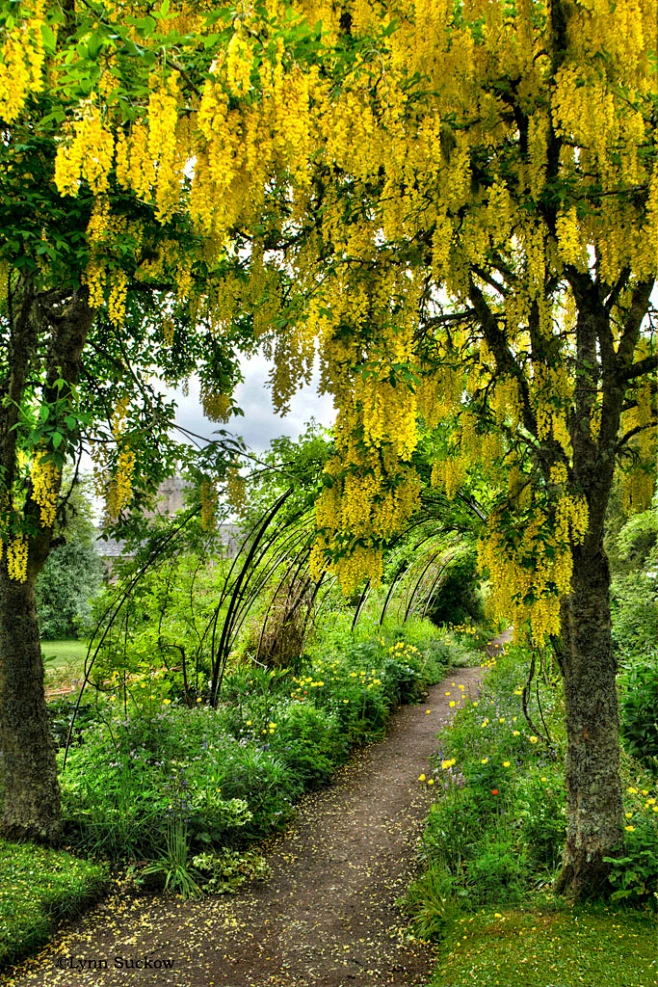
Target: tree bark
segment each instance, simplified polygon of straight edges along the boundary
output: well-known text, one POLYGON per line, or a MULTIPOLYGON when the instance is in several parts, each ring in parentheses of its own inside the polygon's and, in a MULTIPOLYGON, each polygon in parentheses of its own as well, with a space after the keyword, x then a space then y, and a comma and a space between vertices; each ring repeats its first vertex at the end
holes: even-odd
POLYGON ((609 597, 609 565, 601 544, 595 556, 575 548, 572 591, 562 604, 562 669, 564 677, 567 735, 566 779, 567 795, 567 837, 563 867, 555 889, 576 899, 604 896, 609 888, 607 878, 611 868, 603 859, 618 853, 623 843, 621 784, 619 770, 619 725, 616 686, 616 663, 613 657, 609 597))
POLYGON ((10 580, 4 566, 0 568, 0 755, 3 804, 0 822, 3 836, 11 840, 29 839, 39 842, 56 843, 60 836, 60 801, 54 743, 49 725, 44 692, 44 674, 36 609, 35 591, 36 575, 29 575, 25 583, 10 580))
MULTIPOLYGON (((61 836, 60 800, 54 742, 51 733, 44 692, 44 674, 35 596, 36 582, 51 549, 52 527, 41 527, 40 511, 29 490, 24 510, 34 529, 28 540, 27 578, 23 583, 9 578, 5 556, 0 565, 0 797, 0 834, 11 840, 29 839, 54 845, 61 836)), ((0 414, 0 471, 6 496, 10 496, 16 472, 18 408, 24 400, 29 368, 39 364, 39 346, 48 343, 42 399, 52 407, 69 396, 78 376, 83 349, 95 314, 88 306, 86 291, 73 296, 56 311, 46 311, 28 284, 21 283, 11 318, 11 343, 8 357, 9 376, 2 389, 10 398, 0 414)))

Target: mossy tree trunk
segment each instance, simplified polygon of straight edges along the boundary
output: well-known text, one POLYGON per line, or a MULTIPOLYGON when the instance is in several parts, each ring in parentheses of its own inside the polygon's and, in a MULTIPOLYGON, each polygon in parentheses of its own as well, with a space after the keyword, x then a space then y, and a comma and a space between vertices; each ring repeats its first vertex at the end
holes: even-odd
POLYGON ((49 724, 44 693, 44 674, 36 609, 35 592, 36 578, 32 573, 24 583, 9 579, 4 566, 0 571, 0 750, 2 754, 2 778, 3 804, 1 822, 2 834, 10 840, 28 839, 51 843, 57 842, 60 835, 60 802, 54 744, 49 724))
POLYGON ((623 842, 621 785, 619 770, 619 724, 616 685, 616 663, 613 656, 609 599, 609 571, 602 545, 593 559, 580 551, 575 552, 572 592, 562 605, 562 667, 564 679, 567 737, 566 778, 567 800, 567 836, 563 866, 557 885, 558 892, 564 891, 576 899, 605 895, 610 888, 607 878, 611 867, 604 859, 618 853, 623 842))
MULTIPOLYGON (((28 839, 56 844, 61 834, 60 802, 54 743, 51 733, 44 694, 44 674, 35 593, 37 578, 49 554, 52 540, 52 526, 42 526, 40 506, 32 499, 30 487, 23 512, 28 548, 27 573, 23 582, 9 576, 6 551, 0 563, 0 798, 0 834, 10 839, 28 839)), ((39 296, 29 279, 20 278, 15 288, 9 308, 5 377, 0 381, 0 473, 4 495, 10 504, 18 472, 17 466, 24 405, 38 399, 50 409, 52 419, 64 433, 68 427, 58 422, 75 411, 73 388, 77 382, 83 349, 95 314, 89 307, 85 290, 53 302, 51 293, 39 296)), ((77 441, 76 430, 68 429, 69 443, 77 441)), ((54 493, 59 495, 60 472, 54 493)), ((43 450, 49 452, 51 447, 44 441, 43 450)))

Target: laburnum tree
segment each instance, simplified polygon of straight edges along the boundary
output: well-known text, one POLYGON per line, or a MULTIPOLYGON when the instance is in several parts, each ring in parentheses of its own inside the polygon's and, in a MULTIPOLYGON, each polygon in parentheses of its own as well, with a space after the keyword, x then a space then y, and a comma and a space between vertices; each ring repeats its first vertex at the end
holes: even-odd
MULTIPOLYGON (((348 591, 364 577, 379 579, 384 545, 406 525, 420 504, 419 439, 434 460, 433 481, 453 497, 477 463, 490 485, 491 508, 480 548, 481 564, 490 570, 496 609, 536 642, 554 641, 563 674, 567 717, 568 832, 560 888, 579 898, 604 888, 608 857, 623 844, 615 670, 610 633, 608 567, 602 542, 605 512, 615 474, 623 477, 630 506, 644 505, 654 488, 656 354, 650 299, 658 264, 658 161, 655 141, 657 24, 653 0, 456 0, 266 3, 6 3, 0 82, 10 203, 22 202, 27 156, 47 163, 28 172, 51 220, 30 219, 15 256, 31 244, 39 277, 64 256, 59 231, 75 228, 76 302, 121 326, 125 299, 146 297, 134 288, 175 282, 175 298, 187 306, 190 324, 205 314, 213 337, 234 344, 242 330, 268 342, 275 358, 274 401, 282 408, 319 353, 322 384, 338 403, 335 450, 317 506, 316 572, 330 567, 348 591)), ((13 259, 12 326, 25 307, 22 273, 13 259)), ((64 379, 62 353, 53 352, 52 380, 64 379)), ((16 593, 15 563, 2 584, 16 593)))
MULTIPOLYGON (((300 61, 289 69, 302 105, 295 119, 296 153, 280 191, 287 190, 290 212, 286 250, 268 257, 290 294, 278 347, 308 363, 318 345, 324 384, 337 401, 336 450, 318 506, 317 568, 332 567, 348 589, 364 576, 379 578, 383 545, 419 508, 420 479, 414 460, 421 428, 434 459, 434 481, 452 497, 477 463, 490 483, 492 503, 479 557, 492 576, 495 609, 535 642, 553 641, 563 676, 566 709, 568 820, 564 866, 556 886, 578 898, 605 891, 610 858, 623 848, 618 718, 609 606, 609 571, 603 545, 604 518, 616 471, 623 478, 629 507, 643 507, 652 496, 656 451, 655 342, 650 299, 658 266, 658 170, 656 154, 656 8, 651 2, 495 2, 355 4, 339 11, 321 10, 326 51, 307 68, 300 61)), ((255 111, 244 101, 229 105, 235 135, 255 111)))
MULTIPOLYGON (((207 414, 218 422, 232 411, 231 389, 239 374, 234 337, 248 348, 250 324, 223 326, 227 302, 221 288, 226 270, 236 261, 193 224, 186 209, 177 208, 171 184, 173 174, 182 182, 179 198, 186 195, 186 114, 167 103, 166 93, 152 81, 163 56, 136 42, 134 20, 147 10, 122 11, 117 30, 84 4, 35 2, 0 2, 0 762, 1 830, 6 837, 55 841, 61 828, 55 752, 47 718, 35 593, 37 579, 76 500, 69 482, 61 483, 67 461, 74 477, 83 452, 91 452, 110 527, 133 522, 163 478, 188 458, 186 448, 171 437, 175 406, 164 390, 198 372, 207 414), (150 105, 159 107, 143 144, 143 177, 137 185, 126 180, 126 166, 135 177, 140 167, 133 158, 122 170, 106 120, 116 125, 116 140, 140 126, 131 121, 150 105)), ((204 456, 208 479, 202 484, 203 516, 212 515, 211 455, 204 456)), ((220 470, 231 463, 231 444, 217 443, 214 463, 220 470)), ((181 98, 196 97, 193 83, 180 80, 181 98)), ((168 22, 166 31, 178 38, 178 27, 168 22)), ((204 53, 203 44, 195 37, 194 52, 204 53)))

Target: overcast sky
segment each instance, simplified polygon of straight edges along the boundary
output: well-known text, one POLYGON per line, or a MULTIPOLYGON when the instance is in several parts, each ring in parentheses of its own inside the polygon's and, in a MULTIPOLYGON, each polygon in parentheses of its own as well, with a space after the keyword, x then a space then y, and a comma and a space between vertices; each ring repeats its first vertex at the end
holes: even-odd
POLYGON ((330 396, 317 394, 317 378, 308 386, 303 386, 292 399, 290 413, 284 417, 275 414, 272 407, 271 393, 267 381, 270 364, 262 354, 242 361, 244 381, 236 390, 236 402, 243 409, 244 417, 231 418, 227 424, 212 423, 204 417, 199 395, 199 383, 195 378, 190 381, 189 392, 186 397, 179 389, 174 395, 178 406, 177 423, 187 429, 200 435, 210 437, 215 429, 224 428, 242 437, 249 448, 255 452, 262 452, 269 444, 272 439, 284 435, 296 438, 304 429, 305 424, 313 417, 323 426, 333 425, 335 414, 330 396))

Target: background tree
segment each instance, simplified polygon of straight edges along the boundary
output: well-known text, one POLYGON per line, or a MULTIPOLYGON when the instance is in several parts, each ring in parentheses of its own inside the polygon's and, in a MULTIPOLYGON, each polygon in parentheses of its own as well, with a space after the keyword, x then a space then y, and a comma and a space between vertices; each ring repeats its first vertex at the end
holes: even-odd
POLYGON ((56 526, 52 550, 37 581, 36 594, 41 639, 51 640, 77 637, 89 630, 90 606, 92 599, 101 588, 105 574, 105 567, 96 545, 97 534, 89 492, 89 482, 77 482, 70 473, 64 480, 64 498, 66 506, 62 511, 64 523, 56 526))

